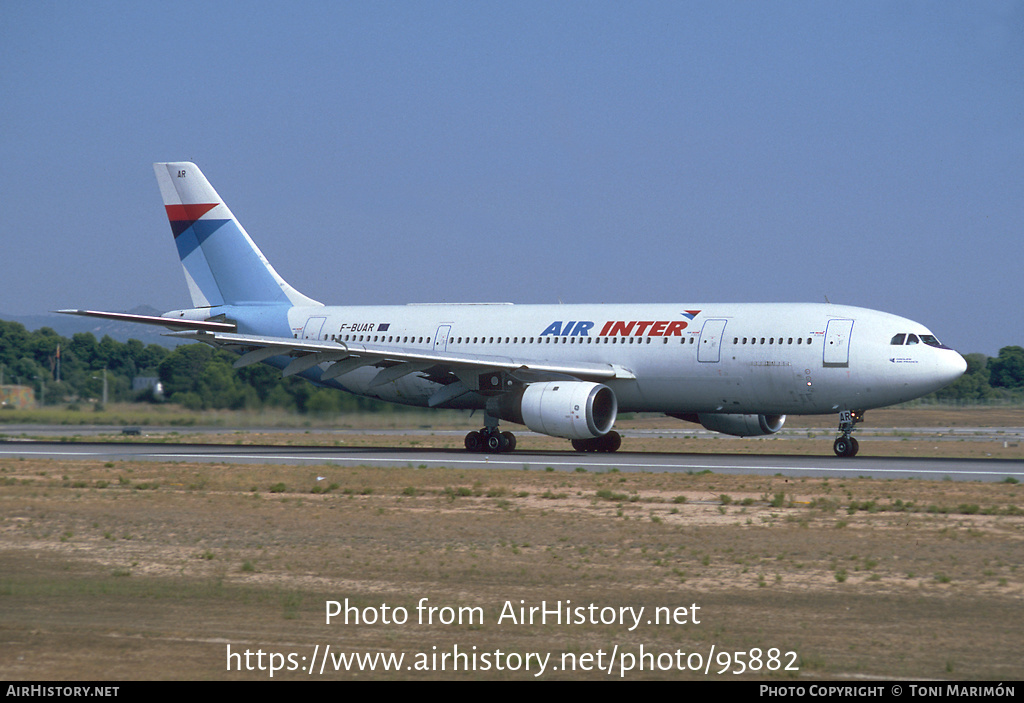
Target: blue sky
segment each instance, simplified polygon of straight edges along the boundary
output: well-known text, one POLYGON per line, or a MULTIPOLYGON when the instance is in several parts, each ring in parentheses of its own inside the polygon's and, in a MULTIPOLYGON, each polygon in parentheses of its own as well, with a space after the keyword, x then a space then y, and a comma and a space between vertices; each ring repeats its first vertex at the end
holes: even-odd
POLYGON ((200 166, 281 274, 302 292, 331 304, 496 301, 524 303, 778 301, 829 301, 880 309, 916 319, 958 350, 995 355, 1001 346, 1024 343, 1024 243, 1024 5, 1020 2, 279 2, 210 3, 62 2, 8 0, 0 4, 0 204, 0 312, 25 315, 60 308, 187 307, 189 299, 151 167, 153 161, 193 160, 200 166))

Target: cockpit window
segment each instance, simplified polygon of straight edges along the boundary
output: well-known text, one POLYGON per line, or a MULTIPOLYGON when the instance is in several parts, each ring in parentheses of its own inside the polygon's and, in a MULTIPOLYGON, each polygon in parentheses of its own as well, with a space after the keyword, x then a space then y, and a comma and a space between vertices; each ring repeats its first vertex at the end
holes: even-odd
POLYGON ((918 335, 905 333, 901 333, 893 336, 890 342, 891 345, 915 345, 921 343, 937 348, 947 348, 939 342, 935 336, 928 334, 924 334, 918 335))

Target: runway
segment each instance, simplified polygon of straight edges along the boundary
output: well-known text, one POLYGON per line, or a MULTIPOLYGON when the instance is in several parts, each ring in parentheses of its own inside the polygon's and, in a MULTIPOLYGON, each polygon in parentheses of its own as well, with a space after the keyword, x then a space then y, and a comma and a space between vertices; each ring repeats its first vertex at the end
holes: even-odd
POLYGON ((342 447, 198 444, 4 441, 0 443, 0 459, 27 459, 236 463, 299 465, 331 464, 355 466, 538 470, 605 472, 662 472, 695 473, 706 471, 727 474, 778 475, 794 477, 831 477, 914 478, 928 480, 1003 481, 1009 478, 1024 482, 1024 461, 995 459, 962 459, 862 457, 751 455, 617 452, 613 454, 581 454, 570 451, 516 452, 505 454, 470 454, 461 450, 434 450, 395 448, 346 448, 342 447))

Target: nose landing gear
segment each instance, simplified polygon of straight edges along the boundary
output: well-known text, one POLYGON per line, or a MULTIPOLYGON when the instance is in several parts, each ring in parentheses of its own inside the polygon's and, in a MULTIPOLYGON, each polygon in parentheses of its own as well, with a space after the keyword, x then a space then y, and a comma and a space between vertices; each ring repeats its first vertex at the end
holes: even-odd
POLYGON ((855 457, 859 450, 859 442, 851 436, 856 424, 863 421, 863 411, 843 411, 839 413, 839 431, 842 435, 834 441, 833 450, 837 456, 850 458, 855 457))

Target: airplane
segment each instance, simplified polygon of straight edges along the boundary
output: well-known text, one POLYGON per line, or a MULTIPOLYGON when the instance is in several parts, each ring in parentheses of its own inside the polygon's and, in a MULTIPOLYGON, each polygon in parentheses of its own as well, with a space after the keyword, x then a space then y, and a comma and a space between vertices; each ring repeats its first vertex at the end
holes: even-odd
POLYGON ((522 425, 537 433, 568 439, 576 451, 616 452, 622 440, 613 427, 619 412, 657 412, 733 436, 770 435, 782 429, 787 414, 838 414, 839 428, 832 448, 838 457, 855 457, 860 446, 852 434, 867 410, 905 402, 943 388, 966 372, 966 361, 919 323, 885 312, 833 304, 790 303, 537 305, 489 304, 413 304, 402 306, 327 306, 297 291, 277 273, 195 163, 175 162, 153 164, 193 306, 155 316, 76 309, 57 312, 165 326, 171 335, 199 341, 237 353, 236 369, 261 362, 324 387, 411 406, 483 410, 483 428, 466 434, 464 445, 471 452, 504 452, 516 449, 515 434, 499 429, 500 420, 522 425))

